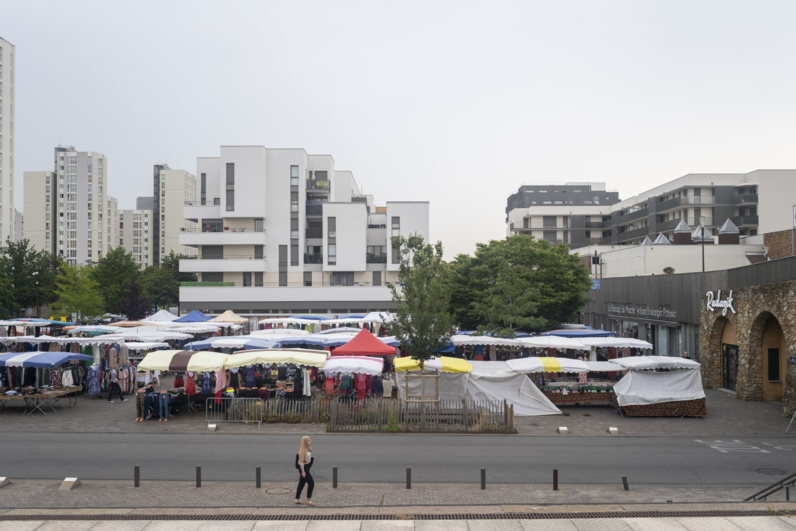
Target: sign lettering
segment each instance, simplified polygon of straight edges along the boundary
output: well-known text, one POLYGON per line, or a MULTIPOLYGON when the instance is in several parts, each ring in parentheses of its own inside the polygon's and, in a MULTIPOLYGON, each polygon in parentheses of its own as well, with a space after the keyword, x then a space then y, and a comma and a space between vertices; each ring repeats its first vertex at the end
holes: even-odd
POLYGON ((609 314, 646 318, 667 319, 677 320, 677 311, 662 307, 656 309, 646 305, 617 303, 607 303, 607 310, 609 314))
POLYGON ((733 296, 733 292, 731 289, 727 299, 723 301, 721 300, 721 290, 719 290, 714 300, 714 295, 712 291, 706 293, 707 297, 706 309, 712 312, 718 308, 722 309, 722 315, 727 316, 727 309, 731 310, 733 314, 737 314, 733 304, 734 301, 733 296))

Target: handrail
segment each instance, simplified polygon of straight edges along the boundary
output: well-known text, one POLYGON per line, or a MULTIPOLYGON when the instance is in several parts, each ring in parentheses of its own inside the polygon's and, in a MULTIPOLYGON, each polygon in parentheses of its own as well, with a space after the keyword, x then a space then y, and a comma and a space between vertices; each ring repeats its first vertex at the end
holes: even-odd
POLYGON ((756 501, 761 498, 764 500, 769 496, 777 492, 783 488, 793 486, 796 484, 796 473, 791 475, 767 487, 742 501, 756 501), (789 480, 790 484, 786 485, 786 484, 789 480))
POLYGON ((193 233, 225 233, 254 232, 265 233, 265 229, 247 228, 232 228, 228 227, 224 228, 213 228, 208 230, 205 228, 199 227, 194 228, 182 228, 180 232, 193 233))

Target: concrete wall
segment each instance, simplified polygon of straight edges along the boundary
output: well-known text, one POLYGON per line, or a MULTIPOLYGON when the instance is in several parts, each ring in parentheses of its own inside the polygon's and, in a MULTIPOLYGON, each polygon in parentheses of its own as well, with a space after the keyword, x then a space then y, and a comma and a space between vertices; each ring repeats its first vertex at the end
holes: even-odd
POLYGON ((759 184, 758 189, 758 211, 759 220, 758 233, 767 233, 793 229, 793 208, 796 203, 796 170, 758 170, 749 174, 757 179, 759 184))
MULTIPOLYGON (((391 202, 387 201, 387 232, 388 238, 392 238, 392 232, 391 225, 393 216, 400 217, 400 235, 406 238, 416 233, 424 238, 427 243, 436 243, 431 240, 429 222, 429 202, 391 202)), ((397 271, 399 268, 399 264, 393 263, 391 250, 388 249, 387 271, 397 271)))
POLYGON ((14 192, 15 186, 14 149, 15 127, 15 59, 16 53, 14 45, 0 37, 0 46, 2 53, 0 60, 0 69, 2 73, 0 108, 3 125, 0 135, 0 241, 4 242, 9 238, 14 239, 14 227, 15 205, 14 192))
POLYGON ((225 217, 251 217, 267 215, 263 206, 266 199, 266 149, 261 146, 222 146, 220 159, 218 191, 225 217), (234 210, 230 211, 226 209, 226 163, 235 163, 234 210))
POLYGON ((323 208, 324 229, 323 240, 324 262, 324 271, 332 272, 337 271, 353 272, 366 271, 367 223, 367 212, 365 203, 324 203, 323 208), (336 265, 329 265, 329 247, 328 220, 331 216, 336 218, 336 265))
POLYGON ((27 224, 25 228, 25 235, 34 249, 52 252, 52 240, 47 238, 48 233, 52 237, 49 226, 53 223, 52 201, 57 200, 57 187, 55 175, 51 172, 24 172, 23 180, 24 194, 24 208, 27 224), (50 183, 46 184, 49 177, 50 183))
POLYGON ((769 233, 762 235, 765 245, 768 249, 769 257, 773 260, 793 256, 793 229, 769 233))

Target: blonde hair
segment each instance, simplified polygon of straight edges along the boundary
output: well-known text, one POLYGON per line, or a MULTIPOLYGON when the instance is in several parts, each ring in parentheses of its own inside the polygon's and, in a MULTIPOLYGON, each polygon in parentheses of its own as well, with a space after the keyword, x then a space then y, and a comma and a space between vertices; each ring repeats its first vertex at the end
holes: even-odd
POLYGON ((308 436, 303 436, 300 442, 298 454, 299 456, 299 463, 308 463, 307 455, 307 451, 311 451, 309 442, 311 438, 308 436))

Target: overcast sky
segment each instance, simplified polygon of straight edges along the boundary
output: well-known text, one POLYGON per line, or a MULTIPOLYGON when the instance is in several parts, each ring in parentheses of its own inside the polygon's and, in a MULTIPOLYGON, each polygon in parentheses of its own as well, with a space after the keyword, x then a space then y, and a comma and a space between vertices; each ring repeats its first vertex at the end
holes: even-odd
POLYGON ((0 36, 16 45, 16 206, 22 211, 23 171, 52 170, 53 148, 59 143, 105 154, 109 160, 109 193, 119 199, 119 208, 134 208, 134 197, 152 194, 152 164, 162 162, 195 173, 197 156, 218 156, 220 145, 263 145, 270 148, 303 147, 310 153, 333 154, 337 169, 351 169, 358 183, 381 204, 388 200, 430 200, 432 238, 443 242, 447 257, 472 252, 476 243, 505 237, 505 199, 524 182, 604 181, 624 198, 691 172, 747 172, 759 168, 796 168, 796 1, 520 1, 324 2, 206 1, 72 1, 0 0, 0 36))

